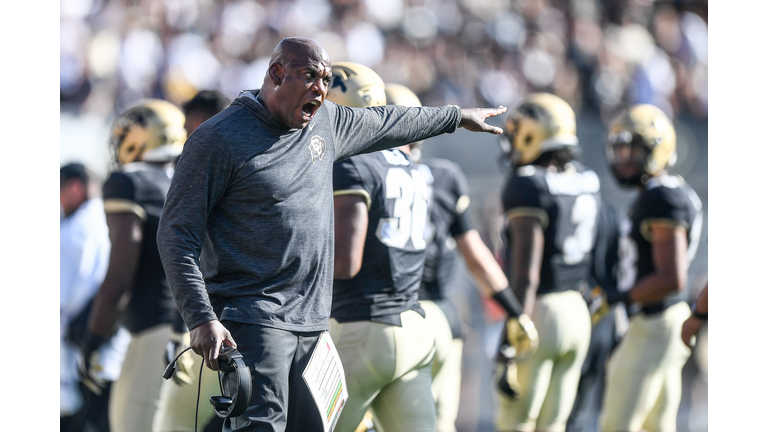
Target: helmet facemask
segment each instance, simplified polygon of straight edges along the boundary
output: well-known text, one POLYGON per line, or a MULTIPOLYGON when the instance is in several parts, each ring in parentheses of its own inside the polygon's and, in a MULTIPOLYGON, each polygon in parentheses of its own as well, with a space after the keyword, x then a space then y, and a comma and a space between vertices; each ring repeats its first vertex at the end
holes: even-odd
POLYGON ((626 131, 622 131, 614 140, 610 141, 606 144, 606 158, 614 176, 620 185, 630 187, 647 183, 649 178, 646 172, 646 166, 651 156, 651 151, 646 146, 642 137, 638 135, 633 135, 626 131))

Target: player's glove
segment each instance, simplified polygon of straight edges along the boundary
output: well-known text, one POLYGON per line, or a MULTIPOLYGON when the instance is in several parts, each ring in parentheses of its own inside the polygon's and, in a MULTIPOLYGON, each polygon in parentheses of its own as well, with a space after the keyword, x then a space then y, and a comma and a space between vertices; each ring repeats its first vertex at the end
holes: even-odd
MULTIPOLYGON (((180 333, 176 332, 172 332, 166 347, 164 358, 166 367, 186 348, 190 346, 190 336, 189 332, 180 333)), ((180 356, 177 361, 175 372, 172 376, 174 381, 178 385, 183 385, 193 383, 192 372, 194 360, 192 356, 192 352, 188 351, 180 356)))
POLYGON ((605 291, 600 286, 596 286, 586 294, 585 299, 587 302, 593 327, 595 325, 609 313, 611 306, 608 301, 605 291))
MULTIPOLYGON (((522 388, 518 381, 517 374, 517 362, 514 357, 513 357, 497 362, 496 373, 496 379, 495 381, 498 389, 504 394, 514 400, 518 400, 522 392, 522 388)), ((506 357, 506 355, 502 355, 501 358, 506 357)), ((507 345, 506 348, 510 348, 507 345)))
POLYGON ((508 345, 515 350, 511 356, 519 362, 524 360, 529 357, 537 350, 539 342, 539 335, 533 322, 527 314, 522 314, 518 317, 508 318, 506 324, 506 333, 508 345))
POLYGON ((517 364, 531 356, 538 349, 539 337, 534 324, 528 315, 522 313, 519 317, 509 318, 506 323, 497 355, 496 382, 497 387, 502 393, 515 400, 519 398, 522 390, 517 377, 517 364))
POLYGON ((100 346, 105 342, 104 338, 91 332, 86 330, 80 349, 80 354, 78 358, 78 368, 80 375, 80 379, 85 386, 96 395, 101 395, 103 389, 107 383, 100 375, 104 369, 101 363, 99 352, 100 346))

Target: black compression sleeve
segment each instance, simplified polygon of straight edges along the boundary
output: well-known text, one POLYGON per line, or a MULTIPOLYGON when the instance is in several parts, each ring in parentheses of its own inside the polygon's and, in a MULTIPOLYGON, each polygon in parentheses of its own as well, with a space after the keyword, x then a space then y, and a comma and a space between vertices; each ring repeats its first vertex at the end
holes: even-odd
POLYGON ((508 287, 503 290, 494 294, 492 297, 507 313, 511 317, 517 317, 523 314, 523 309, 521 304, 515 297, 510 287, 508 287))

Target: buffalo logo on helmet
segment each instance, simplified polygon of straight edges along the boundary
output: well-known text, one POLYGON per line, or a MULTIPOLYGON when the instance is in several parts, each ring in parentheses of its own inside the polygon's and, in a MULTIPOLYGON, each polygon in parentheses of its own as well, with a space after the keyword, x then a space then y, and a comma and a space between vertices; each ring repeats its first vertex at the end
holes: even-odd
POLYGON ((386 104, 385 87, 383 80, 371 69, 363 65, 351 62, 339 62, 332 65, 333 82, 328 91, 327 100, 338 104, 356 108, 363 108, 375 106, 382 106, 386 104))

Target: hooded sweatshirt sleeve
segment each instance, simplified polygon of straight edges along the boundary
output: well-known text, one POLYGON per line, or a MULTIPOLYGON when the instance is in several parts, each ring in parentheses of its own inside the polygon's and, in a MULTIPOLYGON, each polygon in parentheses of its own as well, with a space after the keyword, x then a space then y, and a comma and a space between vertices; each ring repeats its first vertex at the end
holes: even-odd
POLYGON ((234 168, 233 158, 229 147, 223 138, 212 129, 198 129, 190 137, 186 143, 176 168, 159 224, 157 242, 164 269, 177 306, 188 328, 192 329, 200 324, 217 319, 209 300, 200 266, 200 255, 206 237, 208 217, 211 211, 227 190, 234 168))
POLYGON ((390 105, 365 108, 351 108, 326 101, 331 112, 331 121, 335 136, 337 161, 361 153, 369 153, 405 145, 446 133, 452 133, 457 129, 461 118, 461 109, 457 106, 429 107, 409 107, 390 105))

